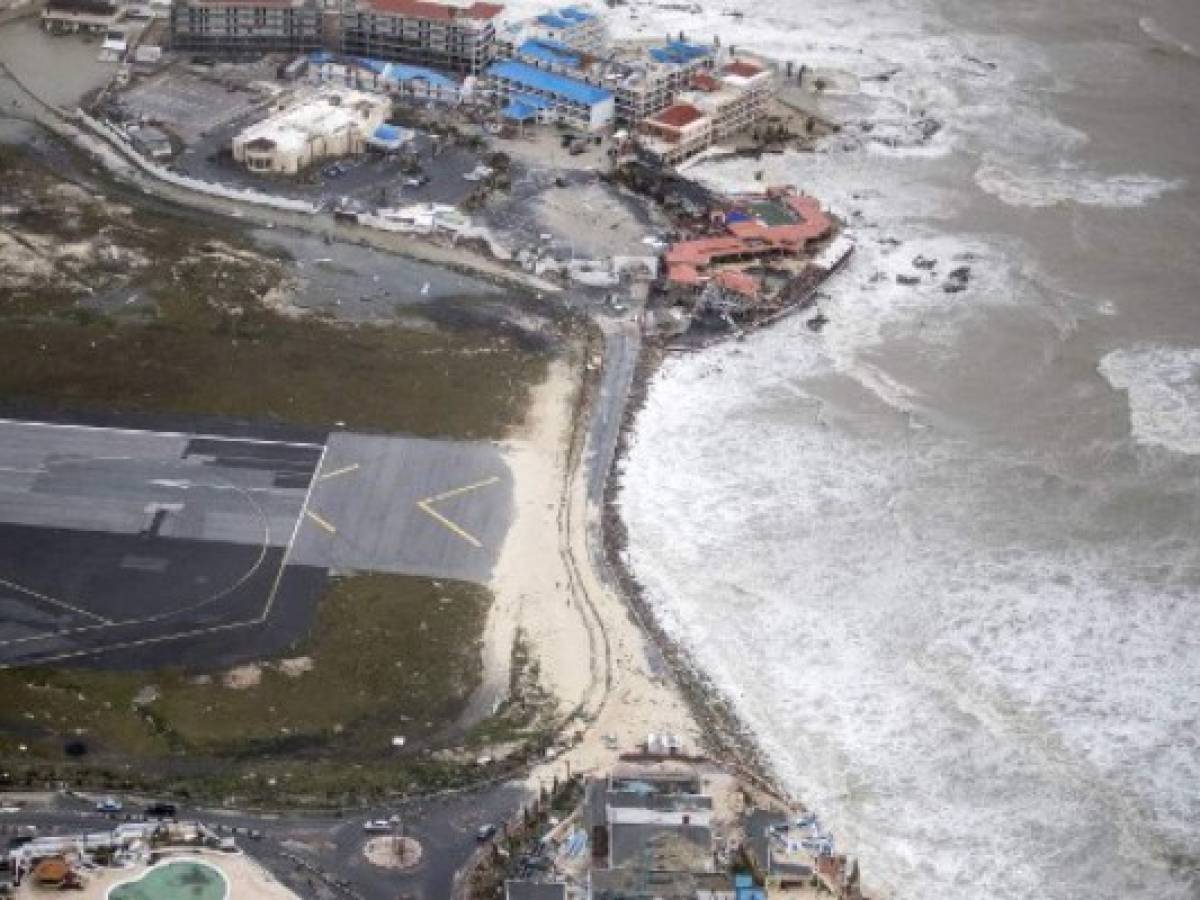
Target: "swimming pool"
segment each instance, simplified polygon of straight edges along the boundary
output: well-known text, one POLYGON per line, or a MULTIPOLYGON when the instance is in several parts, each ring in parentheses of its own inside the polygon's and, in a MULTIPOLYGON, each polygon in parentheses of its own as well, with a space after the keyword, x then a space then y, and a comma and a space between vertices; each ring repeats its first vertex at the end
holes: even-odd
POLYGON ((159 863, 149 869, 137 879, 121 883, 112 887, 107 894, 107 900, 228 900, 229 894, 228 880, 220 870, 208 863, 194 859, 179 859, 159 863))

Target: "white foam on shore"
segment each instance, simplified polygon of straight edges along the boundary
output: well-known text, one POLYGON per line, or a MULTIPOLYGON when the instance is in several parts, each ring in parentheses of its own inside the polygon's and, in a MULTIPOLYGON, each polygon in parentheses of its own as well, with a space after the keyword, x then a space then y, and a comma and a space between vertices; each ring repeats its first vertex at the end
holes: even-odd
POLYGON ((1141 17, 1138 23, 1141 30, 1161 46, 1189 57, 1200 60, 1200 53, 1190 44, 1177 38, 1166 28, 1155 19, 1151 17, 1141 17))
POLYGON ((1132 433, 1140 443, 1161 446, 1182 454, 1200 454, 1200 349, 1190 349, 1163 347, 1146 347, 1137 349, 1116 351, 1104 356, 1098 370, 1114 389, 1125 391, 1128 397, 1132 433))
MULTIPOLYGON (((821 382, 830 370, 818 343, 775 332, 712 354, 672 361, 655 382, 624 471, 623 503, 630 536, 629 560, 672 633, 689 647, 762 739, 789 784, 826 815, 849 847, 865 856, 869 879, 899 897, 954 896, 992 900, 1040 896, 1071 897, 1134 890, 1130 859, 1158 886, 1158 858, 1200 810, 1197 800, 1173 788, 1200 776, 1191 724, 1200 711, 1188 674, 1200 621, 1189 547, 1154 532, 1121 548, 1055 543, 1123 486, 1104 483, 1084 487, 1053 478, 1052 461, 1017 456, 1005 464, 934 434, 873 429, 848 439, 840 429, 796 426, 822 417, 821 382), (993 502, 997 466, 1004 468, 1005 504, 993 502), (1009 517, 1016 496, 1032 514, 1009 517), (1148 559, 1170 568, 1165 575, 1145 571, 1148 559), (1124 849, 1096 857, 1095 846, 1124 849)), ((1184 900, 1183 888, 1164 878, 1159 895, 1184 900)))
MULTIPOLYGON (((1171 854, 1200 854, 1190 822, 1200 821, 1200 800, 1180 787, 1200 780, 1200 699, 1192 688, 1200 625, 1194 545, 1178 535, 1200 530, 1200 513, 1182 504, 1144 522, 1140 477, 1063 473, 1055 455, 990 445, 920 392, 904 353, 970 378, 975 361, 958 347, 963 331, 1016 320, 1069 333, 1073 312, 1049 308, 1031 248, 1016 239, 963 229, 980 198, 972 178, 978 159, 1038 179, 1064 177, 1059 165, 1089 145, 1089 136, 1044 110, 1040 96, 1073 89, 1032 42, 946 27, 922 0, 798 1, 764 10, 746 0, 731 0, 696 15, 634 4, 616 25, 620 36, 707 38, 863 78, 861 98, 835 98, 848 127, 817 152, 698 163, 689 174, 723 190, 790 181, 818 197, 854 229, 859 250, 817 305, 831 318, 821 335, 810 334, 801 315, 739 343, 668 362, 651 386, 623 472, 622 515, 630 534, 628 561, 666 627, 735 703, 789 786, 831 822, 844 848, 863 856, 867 882, 885 897, 999 900, 1151 895, 1190 900, 1189 889, 1162 861, 1171 854), (1128 535, 1097 534, 1109 504, 1129 504, 1128 535), (972 268, 968 291, 946 294, 946 272, 961 263, 972 268), (912 266, 917 254, 938 259, 936 277, 912 266), (929 142, 920 138, 922 120, 943 125, 929 142), (882 136, 862 125, 885 119, 882 136)), ((1085 171, 1067 195, 1108 203, 1157 197, 1144 186, 1102 180, 1085 171)), ((1067 299, 1087 311, 1103 298, 1067 299)))
POLYGON ((1169 192, 1180 190, 1187 184, 1181 179, 1166 179, 1145 174, 1129 174, 1104 176, 1082 170, 1065 162, 1054 169, 1024 165, 1012 161, 1000 162, 990 158, 975 172, 975 180, 979 187, 1008 205, 1035 208, 1044 208, 1067 202, 1113 209, 1125 209, 1141 207, 1169 192))

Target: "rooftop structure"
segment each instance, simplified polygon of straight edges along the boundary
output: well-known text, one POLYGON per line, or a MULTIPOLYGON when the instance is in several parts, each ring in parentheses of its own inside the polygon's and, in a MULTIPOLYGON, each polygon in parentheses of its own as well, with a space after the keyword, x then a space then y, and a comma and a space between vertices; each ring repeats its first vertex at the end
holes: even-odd
POLYGON ((761 291, 759 280, 744 269, 747 264, 773 259, 795 257, 805 252, 809 244, 828 236, 834 224, 814 198, 799 194, 790 189, 770 189, 766 198, 742 198, 738 207, 724 216, 724 235, 705 237, 673 244, 665 254, 668 283, 692 288, 711 284, 727 293, 748 300, 757 299, 761 291))
POLYGON ((504 9, 500 4, 476 1, 466 5, 428 0, 350 0, 342 10, 339 27, 341 48, 344 53, 365 57, 433 66, 470 74, 480 73, 496 56, 495 20, 504 9))
POLYGON ((516 60, 507 60, 493 64, 486 72, 488 83, 511 106, 515 103, 531 109, 539 109, 539 119, 553 118, 587 131, 596 131, 608 124, 613 119, 614 103, 612 93, 581 80, 546 71, 516 60))
POLYGON ((637 123, 669 106, 680 92, 690 85, 695 74, 713 69, 715 62, 715 52, 713 48, 676 40, 641 52, 618 54, 607 60, 602 78, 605 86, 613 90, 616 98, 617 115, 620 120, 632 124, 637 123))
POLYGON ((336 83, 355 89, 395 95, 421 101, 433 101, 456 105, 462 98, 464 85, 442 73, 426 67, 374 59, 336 55, 321 50, 310 57, 310 75, 314 81, 336 83))
POLYGON ((170 11, 170 42, 173 49, 233 54, 278 51, 300 52, 320 47, 322 40, 322 11, 317 0, 176 0, 170 11))
POLYGON ((317 93, 280 109, 268 118, 245 129, 234 137, 232 147, 235 160, 245 163, 252 171, 293 174, 325 157, 362 153, 373 136, 391 113, 391 101, 384 96, 346 89, 325 88, 317 93))
POLYGON ((771 74, 764 66, 744 60, 735 60, 714 73, 705 71, 694 74, 686 91, 681 91, 673 104, 644 120, 639 129, 639 145, 661 164, 675 165, 736 133, 747 129, 766 116, 773 85, 771 74))
POLYGON ((577 51, 594 54, 598 54, 606 44, 607 36, 603 21, 599 16, 574 6, 567 6, 549 11, 535 17, 529 24, 528 33, 531 37, 544 39, 558 42, 577 51))

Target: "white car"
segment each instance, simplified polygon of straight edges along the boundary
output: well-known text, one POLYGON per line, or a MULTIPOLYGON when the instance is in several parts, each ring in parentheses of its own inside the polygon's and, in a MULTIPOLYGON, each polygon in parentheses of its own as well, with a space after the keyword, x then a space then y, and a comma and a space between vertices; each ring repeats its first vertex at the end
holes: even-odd
POLYGON ((393 831, 393 826, 390 821, 382 819, 367 820, 363 826, 363 830, 368 833, 384 833, 393 831))
POLYGON ((118 813, 122 811, 123 805, 120 801, 113 797, 105 797, 96 803, 96 811, 103 813, 118 813))

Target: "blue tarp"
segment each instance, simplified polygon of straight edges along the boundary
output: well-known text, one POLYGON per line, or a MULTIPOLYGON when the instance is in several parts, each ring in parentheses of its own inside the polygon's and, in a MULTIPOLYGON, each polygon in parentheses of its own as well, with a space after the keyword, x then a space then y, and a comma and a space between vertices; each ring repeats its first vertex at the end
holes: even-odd
POLYGON ((534 108, 518 100, 511 100, 504 108, 501 113, 503 117, 512 121, 521 122, 526 122, 536 119, 538 111, 534 108))
POLYGON ((583 62, 580 55, 559 42, 535 38, 531 38, 522 43, 517 52, 518 56, 527 57, 544 62, 551 65, 557 65, 572 68, 579 68, 583 62))
POLYGON ((660 48, 654 48, 649 51, 652 58, 661 63, 680 64, 690 62, 701 57, 710 55, 710 48, 681 41, 672 41, 660 48))
POLYGON ((537 21, 547 27, 569 29, 592 20, 594 15, 573 6, 567 6, 555 11, 548 12, 537 16, 537 21))
POLYGON ((733 210, 725 213, 725 222, 728 224, 738 222, 752 221, 752 216, 743 211, 737 210, 733 210))
POLYGON ((487 71, 488 76, 507 80, 515 84, 517 88, 539 92, 562 98, 588 106, 594 106, 613 98, 611 93, 582 81, 542 70, 527 64, 511 60, 506 60, 492 65, 487 71))

